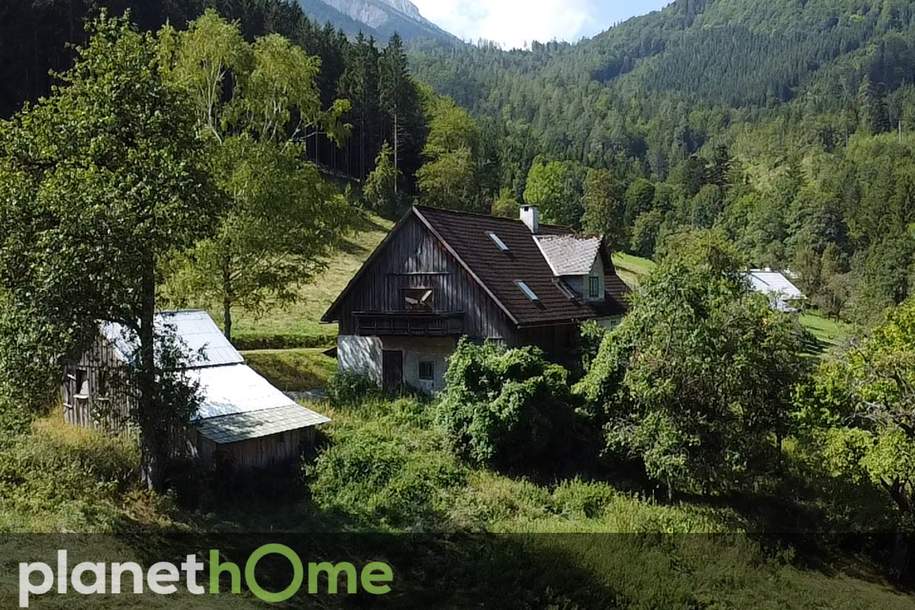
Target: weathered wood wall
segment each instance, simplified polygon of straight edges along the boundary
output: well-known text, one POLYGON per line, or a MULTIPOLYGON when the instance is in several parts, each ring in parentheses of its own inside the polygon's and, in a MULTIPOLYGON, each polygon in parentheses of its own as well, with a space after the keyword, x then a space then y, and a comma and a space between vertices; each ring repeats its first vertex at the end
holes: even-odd
POLYGON ((357 332, 353 312, 404 312, 403 290, 410 288, 431 288, 434 292, 434 310, 438 313, 464 313, 463 334, 476 339, 495 339, 513 343, 515 339, 513 325, 501 309, 416 217, 409 217, 401 227, 398 234, 388 242, 340 305, 340 335, 351 335, 357 332))
POLYGON ((199 460, 206 464, 218 463, 223 465, 230 464, 235 470, 244 471, 288 464, 301 456, 303 449, 314 444, 315 436, 315 428, 307 428, 225 445, 220 445, 198 435, 197 446, 199 460))
POLYGON ((100 334, 93 345, 75 364, 65 367, 63 384, 61 389, 65 421, 77 426, 99 430, 108 433, 130 432, 130 416, 136 401, 127 382, 125 369, 113 344, 100 334), (77 383, 80 378, 85 379, 84 388, 77 387, 77 383))

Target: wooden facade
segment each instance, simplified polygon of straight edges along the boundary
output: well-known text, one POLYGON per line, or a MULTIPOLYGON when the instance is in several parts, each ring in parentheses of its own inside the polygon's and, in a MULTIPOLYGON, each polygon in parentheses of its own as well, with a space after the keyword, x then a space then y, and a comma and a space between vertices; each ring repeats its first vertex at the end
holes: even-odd
POLYGON ((579 361, 580 324, 591 319, 610 326, 625 313, 628 289, 616 273, 608 251, 600 238, 575 235, 569 228, 541 225, 534 216, 516 220, 416 206, 404 216, 324 315, 321 321, 339 323, 337 357, 342 371, 369 377, 387 390, 405 385, 431 394, 442 389, 448 358, 462 336, 475 341, 494 341, 510 347, 539 346, 552 360, 569 365, 579 361))
POLYGON ((446 249, 442 243, 414 216, 408 216, 398 230, 397 237, 388 242, 361 275, 360 281, 339 302, 340 335, 379 336, 466 336, 477 339, 499 340, 514 346, 518 339, 514 326, 499 306, 446 249), (408 290, 425 289, 432 290, 431 311, 409 311, 405 296, 408 290))
POLYGON ((97 430, 111 435, 130 431, 131 414, 136 407, 136 399, 128 382, 126 368, 115 347, 107 338, 99 334, 90 349, 86 351, 76 363, 65 367, 61 394, 65 421, 73 425, 97 430))
POLYGON ((298 460, 302 454, 303 449, 314 445, 316 433, 314 428, 305 428, 286 432, 275 435, 246 440, 228 445, 221 445, 213 442, 198 434, 196 444, 197 456, 204 464, 227 464, 240 471, 245 471, 286 466, 298 460))

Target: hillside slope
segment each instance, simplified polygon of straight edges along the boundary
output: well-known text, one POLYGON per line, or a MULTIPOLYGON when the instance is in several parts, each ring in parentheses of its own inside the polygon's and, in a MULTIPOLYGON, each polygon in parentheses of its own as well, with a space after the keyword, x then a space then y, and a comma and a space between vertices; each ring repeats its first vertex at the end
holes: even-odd
POLYGON ((628 93, 660 92, 733 107, 765 106, 793 99, 814 83, 831 85, 830 92, 843 87, 853 96, 864 75, 890 91, 915 80, 915 4, 909 0, 778 0, 762 3, 751 0, 677 0, 663 10, 629 20, 577 46, 559 43, 535 44, 531 53, 501 51, 495 48, 471 49, 453 59, 434 49, 417 49, 413 57, 423 79, 469 106, 488 111, 497 105, 491 94, 505 78, 522 77, 540 85, 551 83, 588 88, 593 96, 595 85, 619 85, 628 93))

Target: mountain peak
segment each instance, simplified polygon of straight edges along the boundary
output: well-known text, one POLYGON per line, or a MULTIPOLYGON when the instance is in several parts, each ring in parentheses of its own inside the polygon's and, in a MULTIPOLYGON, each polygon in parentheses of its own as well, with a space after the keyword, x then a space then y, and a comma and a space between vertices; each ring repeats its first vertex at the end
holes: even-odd
POLYGON ((418 21, 427 21, 421 14, 417 6, 409 0, 380 0, 385 4, 406 15, 409 17, 418 21))
POLYGON ((380 39, 387 39, 396 32, 405 40, 417 40, 421 39, 434 40, 450 45, 459 44, 460 40, 423 17, 417 6, 409 0, 298 0, 306 14, 319 21, 324 22, 328 21, 351 36, 359 31, 380 39))

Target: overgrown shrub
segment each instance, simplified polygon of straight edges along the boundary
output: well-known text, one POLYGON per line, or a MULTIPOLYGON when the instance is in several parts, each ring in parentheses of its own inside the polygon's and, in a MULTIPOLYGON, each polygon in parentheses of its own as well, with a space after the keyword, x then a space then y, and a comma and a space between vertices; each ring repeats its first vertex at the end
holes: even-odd
POLYGON ((776 465, 777 440, 787 435, 794 389, 809 369, 803 352, 808 336, 795 318, 772 310, 764 297, 752 293, 740 270, 740 263, 729 244, 715 233, 701 232, 669 241, 670 254, 642 286, 624 323, 606 337, 588 375, 575 389, 586 399, 589 412, 605 432, 607 455, 622 459, 634 459, 643 463, 648 475, 669 488, 698 493, 726 492, 747 484, 757 475, 770 471, 776 465))
POLYGON ((20 406, 18 402, 5 396, 2 388, 0 388, 0 447, 9 442, 13 438, 26 432, 32 419, 32 413, 28 410, 20 406))
POLYGON ((599 352, 602 341, 609 331, 607 328, 594 321, 588 321, 582 325, 580 329, 581 367, 582 372, 587 372, 599 352))
POLYGON ((330 378, 326 391, 330 400, 335 406, 354 406, 368 399, 379 397, 381 393, 377 383, 367 376, 339 371, 330 378))
POLYGON ((119 498, 129 490, 138 478, 139 454, 134 442, 126 438, 112 438, 90 431, 71 427, 58 420, 44 420, 35 424, 31 432, 12 439, 0 452, 0 513, 6 521, 16 514, 26 521, 18 526, 28 530, 43 522, 57 528, 107 529, 115 518, 119 498))
POLYGON ((590 519, 599 517, 606 507, 610 505, 617 495, 616 491, 606 483, 584 481, 580 479, 574 479, 561 482, 553 491, 552 500, 555 512, 568 517, 583 519, 590 519))
POLYGON ((574 421, 568 382, 568 372, 560 366, 548 363, 540 350, 534 348, 506 349, 491 343, 477 345, 464 339, 450 358, 446 379, 446 388, 437 406, 436 421, 448 435, 454 449, 463 457, 475 463, 506 466, 527 465, 561 448, 568 437, 574 421))
POLYGON ((355 425, 342 425, 334 430, 331 437, 332 443, 306 471, 313 500, 323 510, 334 511, 372 527, 420 529, 440 525, 447 514, 449 490, 463 481, 464 471, 451 454, 441 433, 433 429, 422 429, 409 424, 417 417, 412 400, 397 401, 392 412, 355 425))

